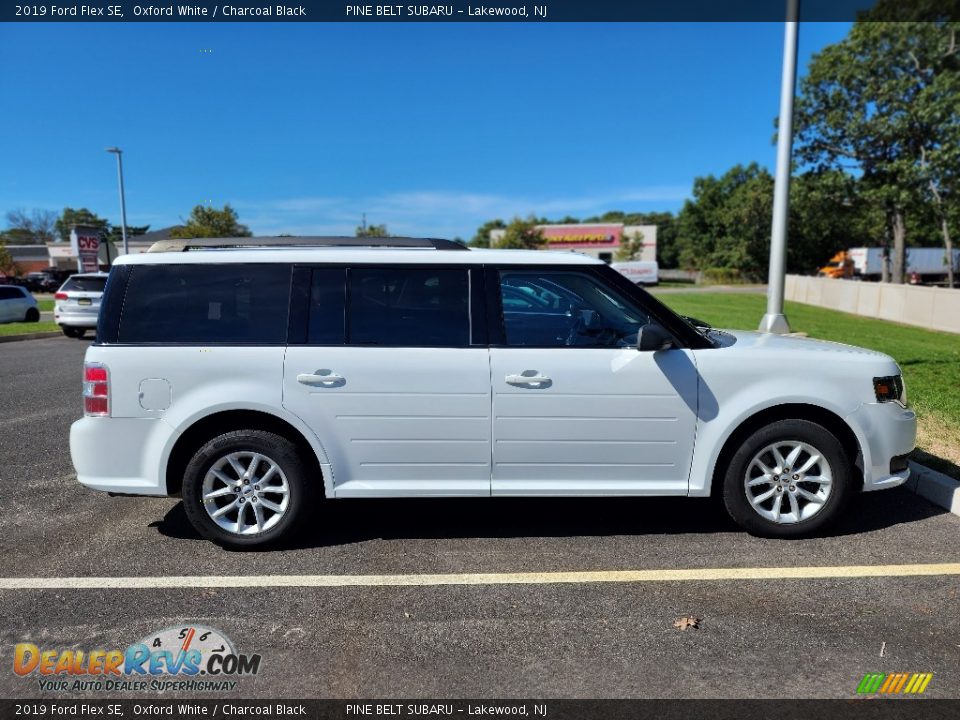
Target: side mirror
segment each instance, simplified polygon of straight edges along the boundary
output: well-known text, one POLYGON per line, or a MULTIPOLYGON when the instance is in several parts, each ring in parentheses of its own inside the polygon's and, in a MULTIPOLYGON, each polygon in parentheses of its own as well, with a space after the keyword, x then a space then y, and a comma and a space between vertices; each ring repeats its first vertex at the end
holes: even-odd
POLYGON ((656 323, 650 322, 639 329, 638 334, 637 349, 640 351, 651 351, 653 352, 670 349, 674 344, 674 338, 662 327, 656 323))

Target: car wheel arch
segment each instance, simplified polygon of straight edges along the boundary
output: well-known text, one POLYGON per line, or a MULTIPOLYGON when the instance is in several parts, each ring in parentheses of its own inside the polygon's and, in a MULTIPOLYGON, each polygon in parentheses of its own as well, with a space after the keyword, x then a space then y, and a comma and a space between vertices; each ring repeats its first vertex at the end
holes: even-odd
POLYGON ((805 420, 819 424, 836 436, 850 457, 854 458, 852 470, 857 481, 862 488, 863 480, 863 455, 861 442, 853 428, 841 417, 832 411, 817 405, 798 403, 787 403, 768 407, 757 412, 744 419, 740 423, 725 439, 710 472, 710 496, 717 496, 716 490, 721 488, 725 471, 731 459, 746 438, 758 429, 777 421, 794 419, 805 420))
POLYGON ((313 445, 302 430, 288 420, 268 412, 257 410, 232 409, 218 411, 196 419, 178 435, 167 457, 165 468, 165 481, 167 494, 176 496, 181 493, 184 473, 192 457, 206 442, 219 435, 238 430, 264 430, 285 437, 296 445, 309 469, 316 474, 325 495, 330 481, 323 467, 323 450, 313 445))

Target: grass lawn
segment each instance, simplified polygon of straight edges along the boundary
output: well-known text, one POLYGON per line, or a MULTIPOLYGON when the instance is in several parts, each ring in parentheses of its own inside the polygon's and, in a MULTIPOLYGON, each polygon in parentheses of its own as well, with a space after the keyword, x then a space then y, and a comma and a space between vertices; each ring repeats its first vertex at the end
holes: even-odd
POLYGON ((48 299, 42 299, 38 301, 38 307, 41 312, 53 312, 54 308, 55 301, 48 299))
MULTIPOLYGON (((960 336, 861 317, 808 305, 787 302, 785 312, 793 330, 806 333, 812 337, 874 349, 892 356, 902 368, 910 404, 916 410, 919 420, 918 449, 942 460, 938 462, 921 455, 922 461, 960 478, 960 345, 960 336)), ((765 311, 766 297, 761 295, 710 293, 663 294, 659 299, 679 313, 703 320, 719 328, 755 330, 765 311)))
POLYGON ((0 336, 4 336, 36 333, 45 332, 59 332, 59 326, 52 320, 47 322, 26 322, 8 323, 0 324, 0 336))

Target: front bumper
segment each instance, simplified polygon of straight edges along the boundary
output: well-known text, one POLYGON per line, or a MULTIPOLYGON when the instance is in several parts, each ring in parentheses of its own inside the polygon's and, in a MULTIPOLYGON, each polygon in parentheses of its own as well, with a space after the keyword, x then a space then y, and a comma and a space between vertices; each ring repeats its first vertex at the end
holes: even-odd
POLYGON ((895 487, 904 483, 910 475, 909 468, 892 470, 891 463, 895 458, 909 454, 916 445, 917 421, 914 411, 893 402, 880 403, 866 403, 845 418, 859 438, 863 459, 864 492, 895 487))
POLYGON ((84 417, 70 425, 70 453, 79 483, 93 489, 123 494, 166 496, 166 478, 159 471, 165 464, 162 456, 173 429, 160 418, 84 417))

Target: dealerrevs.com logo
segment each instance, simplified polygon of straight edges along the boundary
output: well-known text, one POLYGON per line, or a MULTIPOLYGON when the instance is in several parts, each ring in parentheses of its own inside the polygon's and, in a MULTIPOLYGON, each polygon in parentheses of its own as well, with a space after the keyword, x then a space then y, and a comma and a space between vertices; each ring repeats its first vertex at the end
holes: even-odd
POLYGON ((41 691, 62 692, 89 691, 121 692, 170 691, 231 691, 238 685, 238 678, 255 675, 260 671, 261 655, 238 653, 230 639, 217 630, 198 625, 172 627, 153 633, 123 649, 45 649, 28 642, 15 645, 13 669, 18 676, 36 678, 41 691))

